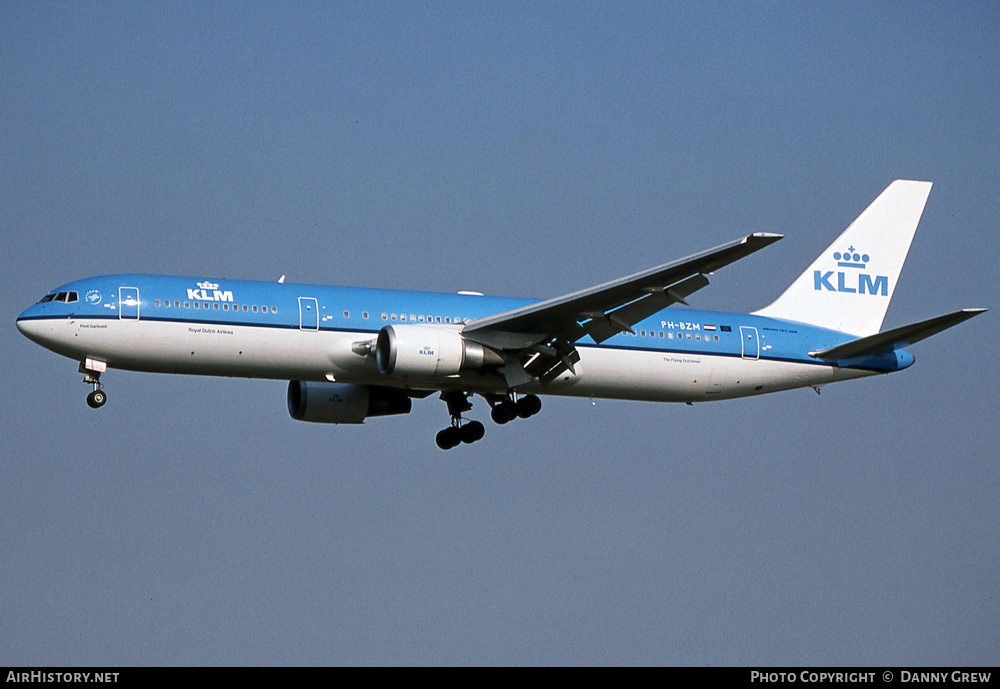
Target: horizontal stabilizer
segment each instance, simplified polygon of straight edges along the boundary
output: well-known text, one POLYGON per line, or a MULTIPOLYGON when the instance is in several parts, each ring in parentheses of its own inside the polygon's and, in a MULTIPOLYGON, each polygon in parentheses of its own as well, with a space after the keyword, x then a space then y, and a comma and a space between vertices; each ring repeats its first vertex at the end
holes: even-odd
POLYGON ((858 339, 827 349, 809 353, 812 357, 825 360, 843 360, 885 353, 906 347, 987 311, 983 308, 962 309, 963 310, 858 339))

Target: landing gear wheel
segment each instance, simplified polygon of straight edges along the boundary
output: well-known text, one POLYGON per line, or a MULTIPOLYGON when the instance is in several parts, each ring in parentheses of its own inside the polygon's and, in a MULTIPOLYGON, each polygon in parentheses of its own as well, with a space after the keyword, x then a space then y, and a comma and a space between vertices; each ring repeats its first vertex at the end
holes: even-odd
POLYGON ((87 403, 91 408, 96 409, 104 405, 107 398, 105 393, 101 390, 93 390, 87 397, 87 403))
POLYGON ((506 399, 493 407, 491 411, 491 417, 494 422, 501 425, 505 424, 517 417, 517 406, 511 399, 506 399))
POLYGON ((538 413, 541 408, 541 400, 535 395, 528 395, 519 399, 516 405, 517 416, 523 419, 528 418, 538 413))
POLYGON ((461 441, 468 444, 476 442, 484 437, 485 433, 485 428, 482 423, 476 421, 472 421, 461 427, 461 441))
POLYGON ((441 450, 448 450, 454 448, 462 442, 462 432, 459 427, 451 426, 440 431, 436 437, 436 443, 441 450))

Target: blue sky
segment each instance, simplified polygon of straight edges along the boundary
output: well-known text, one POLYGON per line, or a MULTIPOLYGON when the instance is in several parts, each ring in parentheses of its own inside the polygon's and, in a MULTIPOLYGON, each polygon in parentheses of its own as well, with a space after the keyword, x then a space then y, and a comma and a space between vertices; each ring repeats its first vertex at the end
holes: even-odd
MULTIPOLYGON (((0 665, 197 664, 995 664, 1000 635, 996 311, 913 347, 918 363, 905 373, 755 399, 688 406, 548 398, 539 417, 488 430, 483 442, 444 454, 432 442, 447 413, 435 398, 416 403, 412 415, 371 420, 362 427, 317 427, 288 419, 282 383, 111 372, 104 377, 110 401, 100 412, 87 409, 76 365, 30 343, 13 328, 15 315, 55 285, 90 275, 132 271, 245 278, 550 297, 646 268, 759 230, 786 234, 780 243, 716 274, 693 306, 738 311, 760 307, 776 297, 894 178, 936 182, 884 326, 890 328, 964 307, 996 307, 1000 168, 1000 12, 995 3, 12 3, 0 7, 0 265, 5 276, 0 344, 7 360, 0 431, 0 665)), ((471 416, 488 421, 482 400, 471 416)))

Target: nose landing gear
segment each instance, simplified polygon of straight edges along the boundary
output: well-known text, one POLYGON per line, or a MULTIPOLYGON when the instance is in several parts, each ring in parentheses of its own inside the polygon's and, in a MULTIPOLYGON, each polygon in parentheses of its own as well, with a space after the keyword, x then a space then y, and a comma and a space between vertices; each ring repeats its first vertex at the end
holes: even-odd
POLYGON ((100 375, 106 368, 106 364, 89 359, 80 365, 79 371, 85 375, 83 383, 93 385, 93 391, 89 393, 86 399, 87 403, 90 408, 97 409, 104 405, 107 400, 107 395, 102 389, 100 381, 100 375))
POLYGON ((87 404, 92 408, 96 409, 100 407, 105 403, 107 398, 105 393, 101 389, 96 389, 87 395, 87 404))

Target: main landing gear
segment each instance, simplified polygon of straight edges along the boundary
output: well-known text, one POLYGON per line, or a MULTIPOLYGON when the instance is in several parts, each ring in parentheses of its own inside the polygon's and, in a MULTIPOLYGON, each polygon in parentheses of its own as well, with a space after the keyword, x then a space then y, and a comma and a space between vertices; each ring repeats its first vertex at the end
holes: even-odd
POLYGON ((472 406, 468 399, 469 394, 458 392, 448 392, 441 395, 442 399, 447 403, 452 425, 440 431, 436 437, 436 443, 440 449, 445 450, 452 449, 463 442, 470 444, 482 439, 485 434, 485 429, 482 423, 475 421, 470 421, 462 424, 461 413, 471 410, 472 406))
MULTIPOLYGON (((435 438, 437 446, 444 450, 452 449, 462 443, 470 444, 482 439, 486 433, 483 424, 477 421, 470 421, 463 423, 462 414, 473 408, 469 400, 470 395, 462 392, 445 392, 440 397, 447 403, 452 425, 440 431, 435 438)), ((528 395, 515 399, 514 394, 486 398, 492 407, 491 418, 499 425, 505 424, 516 418, 528 418, 538 413, 541 408, 541 400, 535 395, 528 395)))
POLYGON ((494 422, 500 425, 505 424, 517 418, 525 419, 538 413, 541 408, 541 399, 535 395, 526 395, 515 401, 511 395, 494 404, 491 411, 491 417, 494 422))
POLYGON ((102 389, 100 381, 100 371, 87 368, 85 364, 80 364, 80 372, 85 375, 83 383, 93 385, 93 391, 87 395, 86 401, 89 407, 95 409, 99 408, 105 404, 107 400, 107 395, 102 389))

